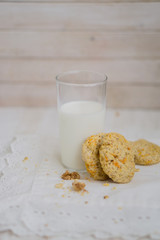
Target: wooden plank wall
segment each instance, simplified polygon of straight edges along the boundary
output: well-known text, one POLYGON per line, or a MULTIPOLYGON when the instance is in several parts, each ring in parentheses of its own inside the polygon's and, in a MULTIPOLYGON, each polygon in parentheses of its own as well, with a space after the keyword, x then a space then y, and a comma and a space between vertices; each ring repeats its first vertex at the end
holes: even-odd
POLYGON ((89 0, 44 0, 6 0, 0 2, 0 106, 52 106, 56 104, 55 76, 64 71, 77 69, 92 70, 106 73, 108 76, 108 85, 107 98, 109 107, 135 108, 160 109, 160 1, 130 0, 105 0, 101 1, 89 0))

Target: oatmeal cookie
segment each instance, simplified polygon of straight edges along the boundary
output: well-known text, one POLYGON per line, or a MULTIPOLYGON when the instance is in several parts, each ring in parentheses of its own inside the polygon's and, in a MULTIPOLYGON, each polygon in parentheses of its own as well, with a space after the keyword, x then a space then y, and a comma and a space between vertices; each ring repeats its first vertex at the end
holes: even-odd
POLYGON ((94 135, 90 137, 89 136, 83 144, 82 149, 82 158, 85 163, 86 168, 89 173, 90 173, 91 177, 92 177, 96 180, 106 180, 108 177, 104 172, 101 166, 99 159, 99 148, 101 144, 103 136, 105 136, 106 135, 102 133, 100 134, 94 135))
POLYGON ((160 146, 159 146, 148 141, 143 139, 141 139, 134 142, 131 142, 132 147, 134 152, 135 162, 136 164, 143 165, 150 165, 155 164, 159 162, 160 162, 160 146))
POLYGON ((99 150, 100 156, 100 162, 104 172, 115 182, 120 183, 125 183, 130 182, 134 175, 135 171, 134 155, 129 142, 121 135, 117 133, 108 133, 103 137, 101 146, 99 150))

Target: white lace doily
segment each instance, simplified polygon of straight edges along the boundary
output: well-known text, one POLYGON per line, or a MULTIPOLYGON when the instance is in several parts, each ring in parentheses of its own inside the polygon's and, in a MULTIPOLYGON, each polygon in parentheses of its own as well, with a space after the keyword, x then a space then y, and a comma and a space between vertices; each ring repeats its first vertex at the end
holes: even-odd
POLYGON ((67 181, 61 180, 61 175, 65 170, 59 160, 59 155, 58 140, 49 137, 28 135, 21 135, 14 138, 7 143, 1 141, 0 146, 0 231, 10 230, 20 236, 30 236, 35 235, 48 237, 53 236, 57 239, 63 239, 67 240, 72 239, 80 239, 84 238, 91 239, 107 239, 111 237, 120 237, 125 240, 134 239, 146 236, 150 239, 160 239, 160 223, 159 219, 160 213, 160 164, 144 167, 136 166, 141 170, 135 174, 133 181, 127 184, 115 184, 111 182, 104 187, 105 182, 90 180, 88 173, 80 173, 81 177, 81 181, 85 182, 87 191, 78 193, 72 190, 72 180, 67 181), (56 188, 54 185, 62 183, 61 188, 56 188), (104 199, 105 194, 108 198, 104 199))

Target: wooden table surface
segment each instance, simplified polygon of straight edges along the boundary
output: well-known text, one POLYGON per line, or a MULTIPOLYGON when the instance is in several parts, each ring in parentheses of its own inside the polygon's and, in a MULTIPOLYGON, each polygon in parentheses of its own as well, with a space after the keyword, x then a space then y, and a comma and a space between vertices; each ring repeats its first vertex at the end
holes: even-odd
POLYGON ((56 104, 56 91, 55 76, 62 72, 72 70, 85 70, 102 72, 107 74, 108 78, 108 83, 107 104, 111 107, 131 108, 160 109, 160 10, 160 0, 101 0, 97 1, 93 0, 37 0, 0 0, 0 106, 12 106, 47 107, 56 104))

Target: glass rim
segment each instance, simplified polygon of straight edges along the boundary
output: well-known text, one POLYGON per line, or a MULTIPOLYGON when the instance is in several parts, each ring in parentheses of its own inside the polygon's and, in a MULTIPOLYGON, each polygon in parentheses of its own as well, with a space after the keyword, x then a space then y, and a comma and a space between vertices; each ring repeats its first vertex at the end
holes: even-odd
POLYGON ((92 71, 84 70, 73 70, 71 71, 66 71, 57 75, 56 78, 56 83, 65 84, 63 85, 79 86, 86 86, 84 87, 93 86, 100 85, 106 83, 108 78, 106 74, 92 71), (83 83, 85 82, 80 83, 80 82, 77 83, 75 82, 62 80, 64 79, 62 78, 68 75, 78 74, 79 73, 84 73, 93 74, 98 76, 98 74, 101 79, 102 77, 102 80, 96 81, 92 81, 88 83, 89 82, 83 83))

